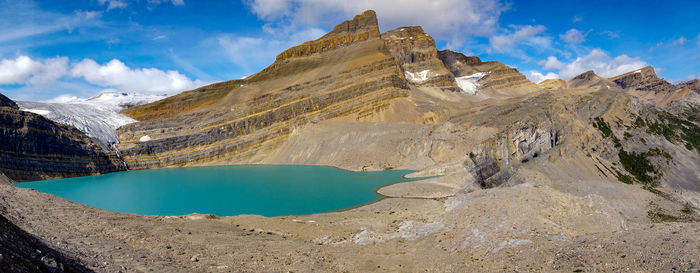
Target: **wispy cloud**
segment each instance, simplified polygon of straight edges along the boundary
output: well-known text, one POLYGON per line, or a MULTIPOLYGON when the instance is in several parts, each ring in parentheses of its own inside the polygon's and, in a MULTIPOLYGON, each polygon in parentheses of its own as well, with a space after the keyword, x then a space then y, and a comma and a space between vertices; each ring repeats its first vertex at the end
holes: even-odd
POLYGON ((552 69, 559 70, 558 76, 563 79, 569 79, 588 70, 592 70, 599 75, 606 77, 615 76, 647 66, 648 64, 637 57, 630 57, 624 54, 612 58, 608 53, 598 48, 591 50, 588 54, 577 58, 569 63, 564 63, 558 60, 555 56, 550 56, 543 64, 545 69, 552 69))
POLYGON ((561 39, 565 41, 565 42, 573 45, 577 45, 582 43, 586 40, 586 36, 584 33, 577 29, 571 28, 573 29, 570 29, 565 33, 561 35, 560 36, 561 39))
POLYGON ((309 27, 329 27, 338 23, 338 18, 349 18, 368 9, 376 10, 379 20, 380 28, 384 31, 398 27, 413 25, 420 25, 432 36, 438 39, 445 40, 455 47, 461 46, 470 35, 487 36, 498 29, 498 21, 501 13, 509 8, 497 0, 445 0, 441 1, 423 0, 413 0, 408 4, 402 0, 370 1, 357 1, 335 0, 318 1, 298 0, 252 0, 246 1, 252 12, 267 23, 280 26, 289 25, 302 28, 309 27))

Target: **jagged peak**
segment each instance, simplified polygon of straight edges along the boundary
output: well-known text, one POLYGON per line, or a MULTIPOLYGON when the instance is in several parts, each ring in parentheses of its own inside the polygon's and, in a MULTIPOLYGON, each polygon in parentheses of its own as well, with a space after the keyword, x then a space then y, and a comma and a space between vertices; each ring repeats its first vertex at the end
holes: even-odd
POLYGON ((334 27, 333 30, 316 40, 306 42, 302 44, 288 49, 279 54, 276 59, 279 61, 296 57, 302 57, 331 50, 337 47, 374 38, 380 37, 376 13, 372 10, 367 10, 361 14, 357 15, 351 20, 345 21, 334 27))
POLYGON ((354 16, 352 20, 347 20, 335 26, 332 31, 328 33, 321 37, 321 39, 328 38, 339 34, 346 33, 371 32, 376 32, 377 36, 379 35, 378 22, 375 11, 371 10, 366 10, 361 14, 354 16))

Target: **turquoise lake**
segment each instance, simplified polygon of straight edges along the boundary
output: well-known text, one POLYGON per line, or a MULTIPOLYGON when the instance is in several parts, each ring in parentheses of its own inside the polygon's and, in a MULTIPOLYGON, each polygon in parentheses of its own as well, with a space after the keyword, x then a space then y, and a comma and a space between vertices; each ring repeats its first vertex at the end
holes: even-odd
POLYGON ((391 170, 376 172, 352 172, 324 166, 270 165, 235 165, 225 166, 174 168, 130 171, 91 176, 32 182, 18 183, 17 187, 34 189, 38 191, 55 195, 79 203, 112 211, 145 215, 184 215, 194 213, 228 216, 244 214, 257 214, 267 216, 309 214, 333 211, 352 207, 372 202, 382 198, 375 192, 378 188, 392 183, 415 180, 401 177, 411 172, 404 170, 391 170))

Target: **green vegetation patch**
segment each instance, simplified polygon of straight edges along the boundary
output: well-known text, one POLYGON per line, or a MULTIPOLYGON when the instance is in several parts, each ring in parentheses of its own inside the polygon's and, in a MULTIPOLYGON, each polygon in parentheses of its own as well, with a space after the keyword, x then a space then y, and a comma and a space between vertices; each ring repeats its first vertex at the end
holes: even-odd
MULTIPOLYGON (((667 112, 659 112, 658 116, 658 120, 646 121, 645 122, 647 126, 647 132, 662 136, 668 140, 669 142, 676 143, 682 142, 688 150, 694 150, 700 152, 700 128, 692 122, 675 116, 667 112)), ((697 118, 697 114, 689 116, 692 119, 697 118)))
POLYGON ((601 117, 595 117, 593 121, 593 126, 601 131, 602 134, 604 138, 605 138, 609 137, 612 133, 612 131, 608 123, 601 117))

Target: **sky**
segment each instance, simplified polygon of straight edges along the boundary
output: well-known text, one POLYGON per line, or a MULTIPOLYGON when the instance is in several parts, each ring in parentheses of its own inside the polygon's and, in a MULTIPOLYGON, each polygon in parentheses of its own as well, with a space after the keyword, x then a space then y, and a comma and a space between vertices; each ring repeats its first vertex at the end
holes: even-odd
POLYGON ((438 49, 448 49, 479 57, 485 61, 496 60, 516 68, 534 82, 552 78, 568 79, 590 69, 607 78, 649 65, 654 67, 658 75, 673 83, 700 78, 700 25, 697 21, 700 1, 608 1, 436 0, 138 0, 0 0, 0 92, 15 100, 48 101, 67 101, 95 96, 103 92, 125 92, 147 94, 173 94, 215 82, 241 78, 253 74, 271 64, 278 53, 294 45, 320 37, 337 24, 367 9, 376 10, 382 33, 396 27, 419 25, 435 39, 438 49))

